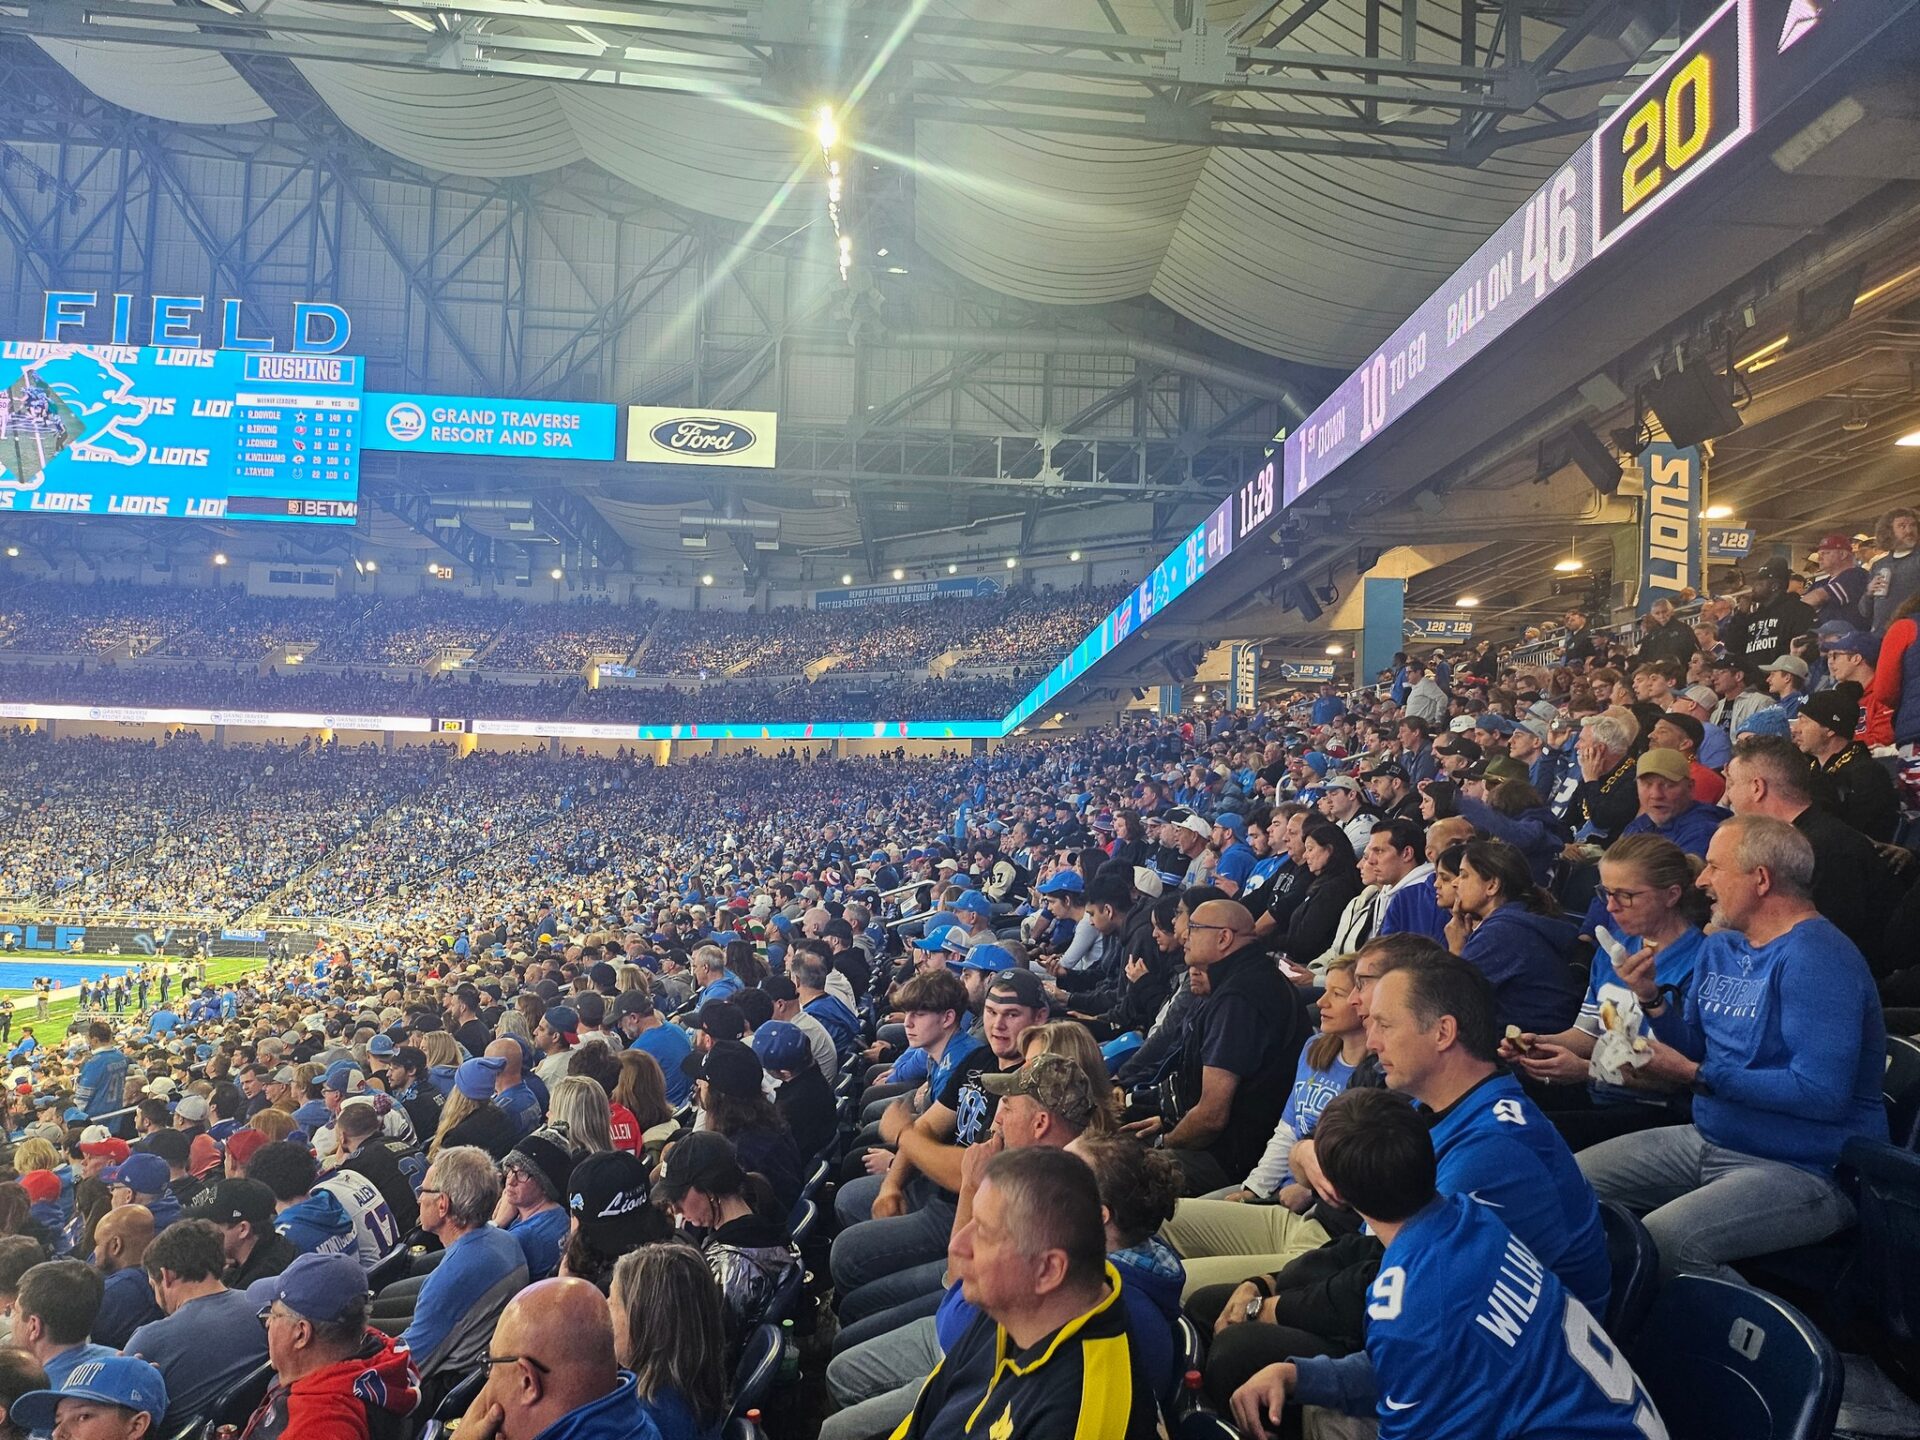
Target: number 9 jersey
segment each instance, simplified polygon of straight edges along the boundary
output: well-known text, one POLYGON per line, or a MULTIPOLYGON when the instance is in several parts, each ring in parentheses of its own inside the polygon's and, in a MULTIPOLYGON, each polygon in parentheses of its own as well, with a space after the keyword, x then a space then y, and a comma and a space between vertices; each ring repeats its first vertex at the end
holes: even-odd
POLYGON ((1465 1196, 1443 1196, 1406 1222, 1388 1246, 1369 1296, 1366 1348, 1378 1383, 1379 1440, 1668 1440, 1654 1403, 1600 1323, 1500 1221, 1497 1212, 1465 1196))

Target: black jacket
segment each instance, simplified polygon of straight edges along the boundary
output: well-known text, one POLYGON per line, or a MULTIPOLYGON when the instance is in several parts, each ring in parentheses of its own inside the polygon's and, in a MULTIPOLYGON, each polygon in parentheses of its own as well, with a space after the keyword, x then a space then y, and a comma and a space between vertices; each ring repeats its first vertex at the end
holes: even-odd
POLYGON ((1325 871, 1313 879, 1302 902, 1293 912, 1285 929, 1283 942, 1278 948, 1297 964, 1305 964, 1323 954, 1333 942, 1343 910, 1365 888, 1356 865, 1343 865, 1325 871))
POLYGON ((375 1186, 390 1209, 403 1234, 412 1231, 418 1223, 417 1198, 409 1181, 399 1168, 399 1155, 409 1153, 407 1147, 399 1142, 375 1136, 370 1138, 356 1151, 342 1158, 338 1167, 359 1173, 375 1186))

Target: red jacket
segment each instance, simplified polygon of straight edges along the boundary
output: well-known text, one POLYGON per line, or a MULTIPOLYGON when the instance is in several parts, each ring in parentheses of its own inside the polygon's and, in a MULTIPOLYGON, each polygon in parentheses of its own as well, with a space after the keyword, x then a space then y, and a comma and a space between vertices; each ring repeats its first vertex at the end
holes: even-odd
POLYGON ((410 1414, 419 1402, 419 1378, 408 1351, 380 1330, 369 1328, 359 1356, 305 1375, 290 1386, 275 1382, 243 1431, 243 1440, 370 1440, 369 1410, 386 1411, 399 1418, 410 1414))

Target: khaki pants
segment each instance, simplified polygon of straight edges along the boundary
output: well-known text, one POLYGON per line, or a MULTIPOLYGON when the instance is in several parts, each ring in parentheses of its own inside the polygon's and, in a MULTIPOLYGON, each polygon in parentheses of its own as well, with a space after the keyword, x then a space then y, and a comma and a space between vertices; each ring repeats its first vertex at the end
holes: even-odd
POLYGON ((1302 1412, 1302 1440, 1377 1440, 1377 1421, 1371 1417, 1351 1416, 1338 1411, 1316 1407, 1305 1407, 1302 1412))
POLYGON ((1324 1245, 1330 1238, 1318 1222, 1305 1218, 1280 1205, 1256 1205, 1213 1199, 1184 1199, 1178 1202, 1175 1214, 1162 1228, 1162 1236, 1183 1258, 1187 1275, 1182 1300, 1209 1284, 1236 1284, 1257 1274, 1274 1274, 1296 1257, 1324 1245))

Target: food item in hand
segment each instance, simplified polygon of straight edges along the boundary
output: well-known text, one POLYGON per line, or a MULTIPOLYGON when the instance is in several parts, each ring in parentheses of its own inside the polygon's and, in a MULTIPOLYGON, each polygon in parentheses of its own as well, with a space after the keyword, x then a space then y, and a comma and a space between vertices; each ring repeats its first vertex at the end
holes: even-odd
POLYGON ((1524 1054, 1533 1049, 1532 1044, 1527 1041, 1524 1033, 1519 1026, 1510 1024, 1506 1028, 1505 1037, 1519 1053, 1524 1054))

